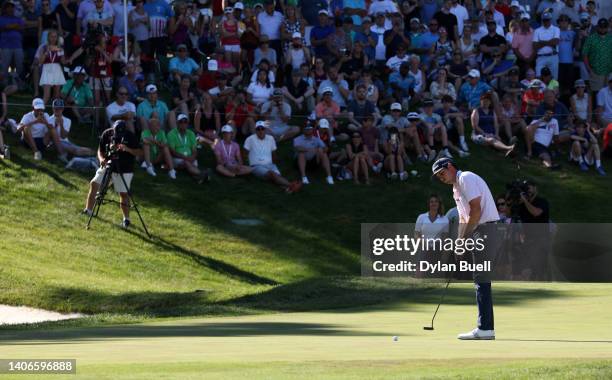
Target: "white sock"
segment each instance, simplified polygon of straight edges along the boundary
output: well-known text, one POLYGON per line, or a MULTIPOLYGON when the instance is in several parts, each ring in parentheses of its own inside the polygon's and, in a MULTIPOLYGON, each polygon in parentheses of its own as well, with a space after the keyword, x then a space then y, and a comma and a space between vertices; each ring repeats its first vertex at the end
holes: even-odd
POLYGON ((465 136, 459 136, 460 143, 463 143, 461 144, 465 143, 465 136))
POLYGON ((595 160, 596 166, 596 167, 600 167, 601 165, 601 160, 595 160))

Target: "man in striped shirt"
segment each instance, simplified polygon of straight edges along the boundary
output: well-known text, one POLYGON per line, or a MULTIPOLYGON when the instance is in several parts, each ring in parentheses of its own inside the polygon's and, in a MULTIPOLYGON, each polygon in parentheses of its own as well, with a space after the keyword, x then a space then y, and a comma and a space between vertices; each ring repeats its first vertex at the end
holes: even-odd
POLYGON ((148 0, 144 6, 145 11, 149 17, 150 23, 148 46, 146 53, 153 57, 154 54, 157 57, 165 57, 167 51, 168 39, 167 26, 170 18, 174 16, 172 9, 165 0, 148 0))

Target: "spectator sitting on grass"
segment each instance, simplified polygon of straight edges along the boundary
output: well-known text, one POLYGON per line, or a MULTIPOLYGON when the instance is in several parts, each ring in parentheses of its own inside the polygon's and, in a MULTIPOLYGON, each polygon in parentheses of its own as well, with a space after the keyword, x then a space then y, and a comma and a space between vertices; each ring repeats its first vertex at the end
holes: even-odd
POLYGON ((387 172, 388 179, 397 179, 399 174, 399 179, 403 181, 407 179, 408 175, 404 168, 406 157, 405 149, 398 130, 395 126, 389 129, 389 138, 384 142, 383 147, 385 155, 384 163, 384 167, 387 172))
POLYGON ((555 92, 549 89, 545 89, 543 96, 543 102, 537 107, 535 118, 542 118, 547 109, 552 109, 554 116, 557 121, 559 128, 559 136, 560 142, 568 142, 570 139, 571 130, 573 127, 573 121, 568 109, 564 104, 557 100, 555 92))
POLYGON ((501 104, 499 119, 503 126, 506 134, 511 144, 515 143, 516 139, 516 136, 519 132, 524 133, 526 126, 524 119, 520 115, 518 107, 514 100, 514 98, 511 94, 507 93, 503 96, 501 104))
POLYGON ((544 115, 542 118, 534 120, 527 128, 527 158, 529 158, 533 155, 540 158, 545 168, 554 169, 560 168, 558 164, 553 164, 552 160, 552 156, 549 149, 552 142, 556 144, 559 142, 559 125, 557 120, 553 117, 554 111, 552 107, 546 110, 544 115))
POLYGON ((158 119, 160 121, 162 129, 167 129, 170 124, 171 130, 175 128, 174 122, 170 123, 168 122, 168 118, 169 110, 165 102, 158 99, 158 92, 157 88, 153 83, 146 86, 147 99, 142 102, 138 105, 136 113, 139 119, 139 123, 142 130, 148 129, 148 120, 154 118, 158 119))
POLYGON ((248 175, 253 171, 253 168, 243 164, 242 157, 240 150, 240 146, 232 140, 234 134, 234 130, 232 126, 228 124, 223 126, 221 129, 221 135, 222 139, 215 145, 214 150, 217 165, 216 167, 216 171, 224 176, 233 178, 237 176, 248 175))
MULTIPOLYGON (((427 146, 424 147, 419 134, 419 127, 422 122, 421 118, 419 114, 415 112, 412 112, 407 115, 407 117, 409 124, 405 131, 404 143, 407 150, 412 150, 416 153, 417 157, 420 161, 425 162, 429 160, 429 157, 432 152, 430 148, 427 146)), ((435 158, 433 155, 431 159, 435 158)))
POLYGON ((435 153, 434 146, 435 148, 435 141, 440 141, 442 145, 442 149, 440 151, 440 156, 445 156, 452 159, 452 156, 448 149, 448 138, 445 126, 440 115, 433 112, 434 102, 430 99, 425 99, 423 103, 423 112, 420 116, 424 127, 424 134, 426 137, 426 145, 435 153))
POLYGON ((481 96, 491 90, 491 87, 485 82, 480 80, 480 71, 473 69, 468 72, 468 81, 461 86, 458 97, 458 102, 467 109, 476 109, 479 105, 481 96))
POLYGON ((189 56, 186 45, 181 44, 177 46, 177 53, 174 57, 170 59, 169 64, 169 70, 171 74, 171 78, 174 83, 178 85, 181 81, 181 77, 184 75, 192 76, 194 81, 197 80, 198 76, 201 74, 201 70, 198 64, 191 58, 189 56))
POLYGON ((258 121, 255 126, 255 133, 247 138, 244 144, 244 147, 248 153, 249 163, 253 170, 252 172, 256 177, 270 181, 283 188, 286 192, 291 193, 298 191, 302 183, 294 182, 290 182, 282 176, 278 168, 274 163, 273 156, 277 148, 275 140, 273 137, 266 134, 266 123, 263 121, 258 121))
POLYGON ((303 134, 295 138, 293 142, 297 166, 300 172, 302 179, 302 184, 306 185, 310 183, 306 173, 306 169, 313 169, 318 166, 322 166, 326 174, 326 180, 328 184, 333 185, 334 183, 331 172, 330 162, 326 152, 326 145, 319 137, 313 136, 314 128, 311 124, 306 124, 303 131, 303 134))
POLYGON ((246 90, 243 88, 238 88, 234 97, 230 99, 225 108, 225 114, 226 122, 235 126, 243 138, 244 138, 254 132, 255 118, 256 118, 254 106, 246 102, 246 90))
POLYGON ((499 122, 498 117, 493 106, 492 96, 490 93, 486 93, 481 96, 480 107, 475 108, 471 114, 472 134, 472 141, 480 145, 491 146, 496 149, 505 152, 506 156, 510 155, 514 149, 514 145, 505 145, 501 140, 499 133, 499 122))
POLYGON ((282 90, 277 88, 273 91, 271 99, 263 104, 261 108, 261 115, 266 119, 270 134, 279 142, 290 139, 297 135, 299 132, 299 128, 295 126, 291 126, 287 124, 291 117, 291 107, 288 103, 284 101, 282 90))
POLYGON ((80 66, 76 66, 72 72, 73 78, 67 81, 63 86, 61 90, 61 95, 64 100, 68 110, 75 116, 79 124, 84 122, 85 118, 90 117, 94 113, 92 108, 94 99, 92 90, 89 84, 85 82, 87 76, 84 68, 80 66))
POLYGON ((364 118, 360 133, 364 143, 368 149, 368 164, 374 173, 379 173, 382 171, 384 155, 379 151, 380 133, 378 128, 374 127, 374 115, 369 115, 364 118))
POLYGON ((359 178, 361 174, 368 186, 370 184, 369 175, 369 163, 370 159, 369 155, 368 148, 363 142, 361 134, 358 132, 353 132, 351 140, 346 146, 346 154, 349 161, 348 168, 352 173, 354 183, 358 185, 360 184, 359 178))
POLYGON ((439 115, 446 128, 448 139, 448 144, 450 148, 457 152, 461 158, 469 156, 469 150, 465 140, 464 125, 463 118, 464 120, 464 114, 454 106, 454 102, 452 97, 448 95, 444 95, 442 98, 442 107, 435 110, 435 113, 439 115), (458 143, 459 146, 454 145, 458 143))
POLYGON ((141 167, 145 169, 148 174, 155 177, 156 173, 154 168, 155 164, 164 163, 168 172, 168 176, 172 179, 176 179, 176 172, 173 163, 172 156, 168 147, 168 142, 166 134, 160 127, 160 123, 158 119, 154 118, 149 120, 149 128, 143 131, 141 135, 141 140, 143 148, 144 160, 141 167))
POLYGON ((42 99, 36 97, 32 103, 33 110, 23 116, 16 129, 15 133, 19 134, 23 143, 33 151, 35 160, 42 160, 42 153, 50 142, 53 142, 57 147, 60 160, 66 163, 67 158, 61 144, 54 125, 49 116, 45 111, 45 105, 42 99))
POLYGON ((53 114, 49 119, 52 125, 54 125, 56 129, 56 134, 59 139, 59 143, 61 146, 57 151, 63 151, 65 155, 68 153, 74 156, 90 156, 94 155, 94 151, 87 147, 82 147, 75 144, 69 140, 68 136, 71 129, 71 120, 63 115, 64 107, 64 101, 57 97, 52 104, 53 114))
POLYGON ((588 171, 589 166, 595 164, 595 169, 601 176, 605 176, 606 174, 602 167, 601 160, 601 153, 597 139, 591 128, 585 121, 579 120, 574 131, 571 136, 572 144, 570 155, 570 161, 574 161, 578 163, 582 171, 588 171))
MULTIPOLYGON (((335 135, 339 127, 337 121, 342 115, 339 105, 333 100, 333 91, 331 87, 326 87, 322 89, 322 98, 315 108, 316 118, 324 118, 330 121, 331 127, 329 131, 330 133, 330 141, 333 143, 336 139, 335 135)), ((348 135, 341 134, 337 136, 341 141, 348 139, 348 135)))
POLYGON ((123 87, 119 87, 116 94, 117 100, 106 107, 106 112, 109 124, 113 125, 114 121, 121 120, 125 121, 127 127, 130 131, 135 132, 134 119, 136 111, 136 106, 132 102, 128 101, 129 97, 129 93, 127 89, 123 87))
POLYGON ((170 131, 167 136, 168 147, 173 158, 173 164, 175 169, 185 169, 199 184, 208 179, 208 173, 199 169, 197 158, 197 145, 196 136, 194 132, 188 128, 189 120, 188 116, 184 114, 180 114, 177 118, 177 122, 178 126, 170 131))

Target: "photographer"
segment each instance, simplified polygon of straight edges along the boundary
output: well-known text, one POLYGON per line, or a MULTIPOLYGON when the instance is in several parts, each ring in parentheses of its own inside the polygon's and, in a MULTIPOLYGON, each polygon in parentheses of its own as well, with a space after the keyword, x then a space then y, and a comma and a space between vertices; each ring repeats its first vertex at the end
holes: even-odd
POLYGON ((130 224, 129 214, 130 208, 128 193, 133 175, 133 170, 135 159, 143 154, 137 138, 134 133, 129 130, 123 120, 118 120, 113 125, 113 127, 106 130, 102 133, 97 154, 101 164, 95 175, 91 181, 85 209, 83 210, 83 214, 90 215, 92 214, 96 196, 103 179, 106 170, 113 170, 112 175, 112 180, 115 191, 119 194, 121 201, 120 205, 123 215, 123 220, 121 224, 122 228, 128 228, 130 224))
POLYGON ((522 191, 520 194, 518 211, 521 223, 549 223, 549 206, 547 200, 538 196, 537 188, 535 182, 528 180, 522 182, 523 186, 522 191))

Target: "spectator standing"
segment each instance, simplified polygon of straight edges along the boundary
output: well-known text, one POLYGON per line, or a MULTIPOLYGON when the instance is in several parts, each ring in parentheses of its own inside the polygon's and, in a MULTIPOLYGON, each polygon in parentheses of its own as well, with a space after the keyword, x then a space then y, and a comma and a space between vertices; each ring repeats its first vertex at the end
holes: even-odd
POLYGON ((601 18, 597 24, 596 32, 586 38, 582 51, 583 61, 590 78, 589 82, 591 91, 596 93, 601 89, 605 87, 605 82, 606 78, 612 71, 612 34, 609 29, 609 23, 607 19, 601 18))
POLYGON ((548 67, 551 71, 554 78, 558 79, 558 68, 559 62, 558 51, 558 47, 560 35, 560 29, 552 24, 552 14, 548 12, 542 13, 542 26, 536 29, 533 36, 534 48, 537 52, 536 65, 535 69, 537 73, 541 72, 543 67, 548 67))
MULTIPOLYGON (((149 35, 149 39, 147 45, 148 50, 144 52, 152 59, 162 60, 166 58, 166 56, 168 45, 168 25, 170 18, 174 16, 174 14, 171 8, 165 0, 145 0, 144 9, 148 15, 149 35)), ((160 120, 163 127, 163 120, 160 120)))
POLYGON ((59 98, 60 94, 60 89, 66 82, 61 65, 65 63, 65 57, 63 48, 59 45, 59 36, 57 30, 51 30, 46 34, 47 42, 39 48, 36 59, 42 67, 42 74, 40 78, 40 84, 43 88, 43 101, 46 103, 50 98, 52 90, 54 98, 59 98))
POLYGON ((26 23, 20 18, 15 16, 15 6, 12 0, 7 0, 1 5, 0 24, 0 76, 8 79, 9 67, 12 66, 20 77, 22 76, 24 56, 23 45, 22 46, 23 36, 22 31, 26 23))
POLYGON ((415 238, 436 239, 442 239, 449 235, 449 221, 445 214, 444 206, 440 197, 436 193, 429 196, 428 205, 428 212, 418 215, 415 225, 415 238))
POLYGON ((270 47, 276 51, 277 57, 282 57, 283 50, 281 44, 281 27, 285 17, 279 12, 274 10, 274 0, 264 0, 264 12, 259 13, 257 20, 259 24, 261 34, 269 36, 270 43, 270 47))

